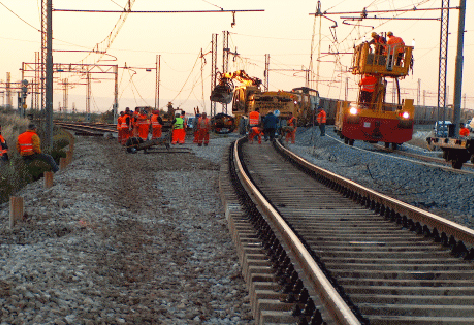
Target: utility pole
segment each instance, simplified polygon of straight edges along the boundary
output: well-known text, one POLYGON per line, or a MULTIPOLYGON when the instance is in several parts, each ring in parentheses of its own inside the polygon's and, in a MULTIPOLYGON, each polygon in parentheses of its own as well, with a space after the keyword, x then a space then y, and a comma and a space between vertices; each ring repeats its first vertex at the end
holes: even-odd
POLYGON ((159 99, 160 82, 161 64, 161 55, 157 55, 156 58, 156 80, 155 99, 155 110, 158 110, 159 108, 159 99))
POLYGON ((267 92, 268 90, 268 84, 269 78, 268 74, 269 72, 270 58, 270 54, 266 54, 265 57, 265 62, 264 79, 264 91, 267 92))
POLYGON ((421 89, 421 78, 418 78, 417 85, 417 105, 420 105, 420 101, 421 89))
MULTIPOLYGON (((211 94, 217 84, 217 40, 218 34, 213 34, 212 37, 212 56, 211 77, 211 94)), ((211 101, 211 109, 210 116, 213 117, 216 115, 216 106, 217 102, 211 101)))
POLYGON ((52 44, 52 0, 47 0, 47 46, 46 69, 46 144, 52 151, 53 147, 53 67, 52 44))
POLYGON ((466 0, 460 0, 459 11, 458 29, 457 42, 457 50, 455 64, 454 96, 453 105, 453 122, 455 126, 455 135, 459 134, 460 113, 462 82, 463 63, 464 59, 463 55, 464 41, 465 24, 466 8, 466 0))

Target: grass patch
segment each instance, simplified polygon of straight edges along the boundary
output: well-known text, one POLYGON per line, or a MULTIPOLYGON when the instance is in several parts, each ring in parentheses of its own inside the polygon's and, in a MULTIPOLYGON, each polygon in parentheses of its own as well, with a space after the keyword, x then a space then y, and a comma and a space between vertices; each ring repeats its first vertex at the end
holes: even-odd
MULTIPOLYGON (((25 131, 30 121, 19 117, 14 113, 0 112, 0 125, 2 125, 2 134, 7 141, 9 162, 0 162, 0 203, 7 202, 9 198, 29 183, 34 182, 40 179, 45 171, 50 171, 51 167, 46 162, 40 161, 25 162, 17 151, 16 146, 18 135, 25 131)), ((53 149, 44 148, 45 143, 42 140, 46 135, 40 124, 38 126, 37 133, 41 140, 42 148, 42 152, 51 155, 59 166, 59 160, 66 157, 66 151, 70 141, 67 133, 58 128, 54 128, 53 133, 53 149)))

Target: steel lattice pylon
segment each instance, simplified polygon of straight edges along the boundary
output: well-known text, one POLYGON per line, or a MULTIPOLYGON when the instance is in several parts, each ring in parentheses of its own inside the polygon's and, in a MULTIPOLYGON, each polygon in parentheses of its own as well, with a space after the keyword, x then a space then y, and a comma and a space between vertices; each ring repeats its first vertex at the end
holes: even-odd
POLYGON ((48 21, 47 16, 48 18, 48 0, 42 0, 41 11, 41 44, 40 59, 39 80, 40 104, 39 108, 41 110, 45 109, 46 97, 46 69, 47 47, 47 41, 48 21))
POLYGON ((447 91, 446 86, 447 66, 448 46, 449 15, 449 9, 450 0, 442 0, 441 19, 440 44, 439 67, 438 99, 438 120, 446 121, 446 95, 447 91), (442 110, 442 114, 440 116, 440 110, 442 110))

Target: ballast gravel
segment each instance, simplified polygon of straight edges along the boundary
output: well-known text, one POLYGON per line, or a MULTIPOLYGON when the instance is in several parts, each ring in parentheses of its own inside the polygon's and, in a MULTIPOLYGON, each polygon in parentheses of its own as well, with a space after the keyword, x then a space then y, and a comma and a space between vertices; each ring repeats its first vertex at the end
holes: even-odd
POLYGON ((201 147, 191 143, 173 146, 174 153, 163 153, 165 147, 157 147, 149 153, 126 154, 115 139, 76 137, 73 162, 64 170, 54 174, 54 186, 50 189, 43 189, 41 180, 24 188, 17 196, 23 196, 27 218, 12 230, 8 229, 8 204, 2 204, 0 213, 0 324, 253 324, 247 291, 241 275, 239 263, 227 227, 218 187, 218 174, 223 154, 233 137, 212 138, 210 145, 201 147))
MULTIPOLYGON (((237 135, 213 137, 209 146, 200 147, 190 143, 172 146, 174 153, 163 153, 164 149, 159 147, 149 153, 126 154, 116 140, 76 137, 74 160, 65 170, 55 174, 53 189, 43 189, 41 181, 29 185, 16 195, 24 197, 27 218, 13 229, 8 229, 8 204, 0 205, 0 325, 19 324, 254 324, 250 311, 249 299, 229 233, 218 191, 218 173, 224 151, 237 135)), ((359 150, 339 142, 336 135, 327 130, 328 136, 320 137, 317 129, 298 128, 296 144, 288 144, 290 150, 319 166, 349 178, 356 182, 464 225, 473 228, 474 200, 473 177, 435 168, 429 168, 359 150)), ((372 148, 370 144, 356 143, 356 147, 372 148)))

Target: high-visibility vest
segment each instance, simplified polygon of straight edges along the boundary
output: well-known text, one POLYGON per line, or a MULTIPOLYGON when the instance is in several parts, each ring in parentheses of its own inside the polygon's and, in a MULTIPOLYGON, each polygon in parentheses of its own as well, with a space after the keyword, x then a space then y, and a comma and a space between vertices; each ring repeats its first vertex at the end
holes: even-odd
POLYGON ((121 130, 122 128, 122 116, 119 116, 117 119, 117 130, 121 130))
POLYGON ((176 123, 174 125, 174 129, 183 129, 184 127, 184 120, 181 118, 176 118, 176 123))
POLYGON ((465 137, 469 136, 470 132, 468 128, 464 127, 465 128, 460 128, 459 133, 460 136, 464 136, 465 137))
POLYGON ((158 121, 158 119, 159 115, 157 114, 153 114, 151 118, 151 123, 153 128, 160 127, 161 127, 161 125, 158 121))
POLYGON ((318 113, 317 118, 317 122, 320 124, 325 124, 326 122, 326 112, 323 110, 322 110, 318 113))
POLYGON ((198 119, 198 123, 197 127, 200 129, 209 129, 210 127, 210 120, 208 118, 202 119, 204 118, 200 118, 198 119))
POLYGON ((18 139, 18 143, 20 146, 20 153, 21 155, 26 154, 33 154, 33 145, 32 136, 36 134, 35 132, 31 131, 27 131, 19 135, 18 139))
POLYGON ((397 52, 402 53, 404 52, 405 43, 401 37, 391 36, 387 42, 388 50, 389 54, 393 54, 394 50, 397 49, 397 52))
POLYGON ((288 119, 287 126, 297 127, 296 126, 296 119, 297 118, 293 117, 289 120, 288 119))
POLYGON ((0 157, 7 153, 7 149, 3 149, 2 143, 6 143, 5 140, 1 134, 0 137, 0 157))
POLYGON ((253 111, 249 113, 249 125, 258 125, 260 116, 260 113, 257 111, 253 111))
POLYGON ((136 122, 137 126, 147 125, 148 123, 146 115, 142 114, 141 114, 137 116, 137 118, 136 122))
POLYGON ((128 117, 129 119, 129 114, 128 116, 127 114, 123 116, 121 122, 121 126, 122 130, 128 129, 129 126, 127 125, 126 120, 128 117))
POLYGON ((372 92, 374 93, 377 82, 377 78, 373 76, 366 76, 368 77, 363 77, 360 82, 361 91, 372 92))

